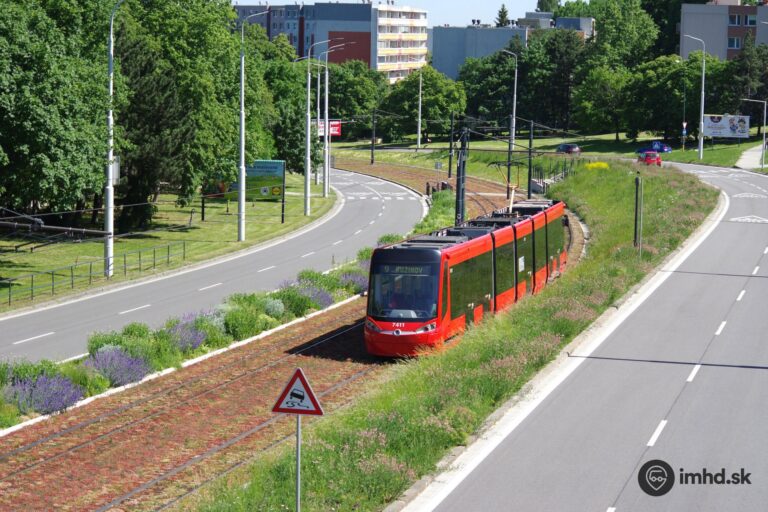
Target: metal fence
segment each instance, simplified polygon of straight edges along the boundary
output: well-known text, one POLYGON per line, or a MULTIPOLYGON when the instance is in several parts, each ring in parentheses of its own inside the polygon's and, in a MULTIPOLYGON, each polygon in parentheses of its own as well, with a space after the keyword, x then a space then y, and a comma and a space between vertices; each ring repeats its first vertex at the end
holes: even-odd
POLYGON ((536 158, 533 163, 531 179, 537 183, 543 193, 546 193, 550 184, 562 180, 575 173, 575 170, 580 159, 569 157, 561 158, 536 158))
MULTIPOLYGON (((18 301, 31 301, 41 296, 52 296, 63 290, 73 290, 76 286, 91 285, 95 282, 108 280, 104 274, 104 260, 96 260, 6 279, 0 280, 0 294, 5 293, 4 302, 9 306, 18 301)), ((113 262, 113 275, 141 274, 155 270, 158 266, 169 265, 173 262, 186 260, 186 240, 115 255, 113 262)))

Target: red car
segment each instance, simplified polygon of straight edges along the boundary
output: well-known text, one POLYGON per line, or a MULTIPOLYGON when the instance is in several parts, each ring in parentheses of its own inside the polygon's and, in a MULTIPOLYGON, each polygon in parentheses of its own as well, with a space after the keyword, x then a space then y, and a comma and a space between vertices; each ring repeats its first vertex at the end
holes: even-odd
POLYGON ((638 157, 638 162, 642 162, 648 165, 654 165, 661 166, 662 162, 661 156, 658 152, 654 151, 647 151, 642 153, 638 157))

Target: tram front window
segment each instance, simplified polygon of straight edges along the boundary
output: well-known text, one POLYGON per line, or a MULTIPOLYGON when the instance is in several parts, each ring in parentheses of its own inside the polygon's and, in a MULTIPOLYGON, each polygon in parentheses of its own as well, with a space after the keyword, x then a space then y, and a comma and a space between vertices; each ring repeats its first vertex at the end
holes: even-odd
POLYGON ((375 264, 372 269, 371 292, 369 311, 369 315, 381 320, 426 320, 437 317, 438 266, 434 264, 375 264))

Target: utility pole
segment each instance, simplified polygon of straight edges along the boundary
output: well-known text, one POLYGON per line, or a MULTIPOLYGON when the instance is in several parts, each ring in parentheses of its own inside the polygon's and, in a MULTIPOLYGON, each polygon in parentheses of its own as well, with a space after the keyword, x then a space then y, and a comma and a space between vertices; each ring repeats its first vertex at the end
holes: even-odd
POLYGON ((455 138, 454 129, 454 120, 455 116, 454 112, 451 112, 450 125, 449 155, 448 176, 449 180, 451 178, 453 161, 454 147, 454 136, 455 138))
POLYGON ((375 164, 375 152, 376 130, 376 109, 374 108, 372 115, 372 126, 371 149, 371 154, 370 163, 371 165, 375 164))
POLYGON ((419 85, 418 108, 417 136, 417 152, 421 147, 421 137, 422 115, 422 73, 423 72, 419 71, 419 85))
POLYGON ((310 216, 310 204, 311 166, 311 66, 312 48, 317 45, 327 43, 331 40, 325 40, 313 44, 309 46, 306 57, 307 63, 307 67, 306 102, 305 150, 305 185, 304 212, 305 216, 310 216))
POLYGON ((465 198, 466 164, 468 149, 469 130, 465 127, 462 131, 461 144, 461 148, 458 156, 457 173, 456 197, 455 208, 455 225, 458 226, 464 222, 465 198))
POLYGON ((529 136, 528 159, 528 175, 527 198, 531 200, 532 175, 533 167, 532 162, 533 154, 532 154, 534 135, 534 123, 531 119, 529 127, 529 136))
POLYGON ((507 176, 506 199, 509 200, 510 198, 511 166, 512 164, 511 160, 512 156, 513 146, 514 115, 510 115, 510 132, 508 145, 507 160, 507 176))
POLYGON ((705 92, 706 48, 705 41, 699 38, 684 34, 685 37, 698 41, 702 44, 702 65, 701 88, 700 113, 699 136, 699 160, 703 160, 704 138, 704 127, 705 97, 705 92))

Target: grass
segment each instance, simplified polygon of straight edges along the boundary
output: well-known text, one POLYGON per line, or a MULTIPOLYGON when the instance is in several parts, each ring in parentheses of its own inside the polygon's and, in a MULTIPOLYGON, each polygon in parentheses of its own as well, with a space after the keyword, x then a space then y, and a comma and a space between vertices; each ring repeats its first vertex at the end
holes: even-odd
MULTIPOLYGON (((540 294, 522 301, 509 311, 489 318, 468 332, 452 349, 434 356, 404 361, 394 366, 387 381, 373 384, 369 393, 356 404, 308 427, 302 457, 303 502, 307 510, 379 510, 396 498, 419 477, 435 470, 436 464, 452 447, 466 443, 487 416, 515 393, 581 331, 654 268, 696 228, 716 204, 717 192, 703 185, 693 177, 674 171, 651 168, 640 170, 645 178, 645 250, 640 256, 632 245, 634 180, 636 167, 613 162, 607 170, 583 170, 551 189, 551 195, 567 202, 589 225, 592 232, 588 256, 540 294)), ((293 503, 294 459, 292 446, 285 446, 259 459, 251 468, 247 485, 221 485, 199 510, 207 511, 284 510, 293 503)))
MULTIPOLYGON (((228 253, 233 252, 288 233, 321 217, 331 209, 336 197, 321 198, 322 186, 312 185, 311 193, 319 195, 312 198, 312 216, 303 216, 303 175, 288 174, 287 179, 286 214, 285 225, 280 222, 281 206, 278 201, 258 201, 246 203, 246 239, 244 243, 237 242, 237 201, 206 200, 205 222, 201 221, 201 204, 199 200, 187 207, 177 207, 173 196, 161 195, 154 221, 147 231, 131 236, 117 238, 114 243, 115 263, 115 281, 130 279, 157 269, 163 270, 210 259, 228 253), (122 275, 124 260, 130 269, 127 276, 122 275), (140 272, 138 251, 143 251, 140 272), (175 244, 168 253, 166 245, 170 243, 175 244), (185 242, 185 259, 182 254, 182 242, 185 242), (153 256, 152 247, 159 247, 153 256)), ((40 247, 31 253, 27 245, 17 252, 15 247, 30 240, 6 236, 0 240, 0 280, 59 269, 54 275, 56 295, 70 293, 74 290, 83 290, 89 287, 88 277, 91 267, 95 277, 94 284, 103 285, 103 246, 101 238, 76 243, 66 242, 40 247), (71 272, 67 266, 82 264, 71 272)), ((12 290, 14 303, 8 307, 8 284, 0 281, 0 311, 30 304, 32 280, 27 277, 15 283, 12 290)), ((48 275, 36 277, 34 299, 50 299, 52 276, 48 275)))

